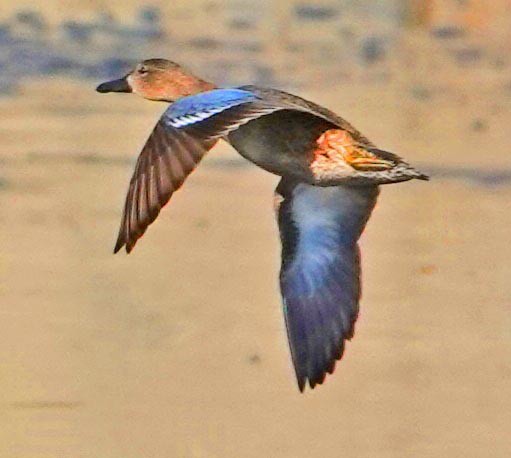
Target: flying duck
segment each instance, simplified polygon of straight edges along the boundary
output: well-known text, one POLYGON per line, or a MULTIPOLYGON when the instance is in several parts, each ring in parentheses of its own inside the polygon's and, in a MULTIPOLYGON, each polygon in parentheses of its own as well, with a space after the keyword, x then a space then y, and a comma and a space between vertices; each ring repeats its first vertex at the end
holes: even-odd
POLYGON ((417 179, 428 180, 427 176, 415 169, 395 154, 379 149, 349 123, 329 110, 297 96, 278 90, 249 85, 233 88, 220 88, 195 76, 178 64, 165 59, 149 59, 140 63, 123 78, 99 84, 96 91, 134 93, 150 100, 170 103, 154 128, 139 156, 129 186, 114 253, 124 248, 129 253, 166 203, 208 151, 220 140, 228 141, 242 156, 265 170, 282 177, 275 191, 276 211, 282 247, 280 283, 288 340, 299 389, 303 392, 307 383, 312 388, 323 382, 327 373, 333 373, 336 362, 342 357, 346 340, 352 339, 360 301, 360 252, 357 242, 375 205, 380 185, 417 179))

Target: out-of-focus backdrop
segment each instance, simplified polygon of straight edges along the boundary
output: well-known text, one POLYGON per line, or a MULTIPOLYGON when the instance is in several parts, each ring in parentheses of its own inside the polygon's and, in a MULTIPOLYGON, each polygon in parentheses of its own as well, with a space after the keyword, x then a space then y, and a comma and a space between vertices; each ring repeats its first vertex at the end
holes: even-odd
POLYGON ((431 457, 502 458, 511 456, 511 4, 510 0, 240 0, 122 1, 79 0, 3 1, 0 6, 0 439, 0 458, 282 457, 361 458, 431 457), (272 191, 278 179, 245 162, 226 146, 213 151, 166 208, 131 255, 111 255, 133 162, 164 106, 121 94, 99 95, 93 89, 99 82, 123 75, 135 60, 152 57, 170 57, 221 85, 254 83, 286 89, 325 105, 348 119, 381 147, 398 153, 432 176, 432 181, 386 186, 362 240, 364 293, 356 333, 334 375, 314 391, 298 394, 289 358, 277 284, 279 244, 272 209, 272 191))

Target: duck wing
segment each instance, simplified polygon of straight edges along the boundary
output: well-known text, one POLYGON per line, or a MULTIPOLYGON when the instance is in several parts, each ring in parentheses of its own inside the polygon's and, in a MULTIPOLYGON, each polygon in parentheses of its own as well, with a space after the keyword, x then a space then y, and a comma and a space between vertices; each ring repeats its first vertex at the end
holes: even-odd
POLYGON ((211 149, 219 139, 232 130, 254 118, 281 108, 266 103, 250 92, 236 89, 219 89, 181 99, 169 106, 158 122, 139 155, 129 186, 118 236, 114 250, 116 254, 124 245, 128 254, 150 224, 155 220, 161 209, 169 200, 172 194, 181 187, 187 177, 195 168, 207 151, 211 149))
POLYGON ((345 341, 353 336, 355 323, 358 314, 360 294, 360 254, 357 242, 373 209, 379 191, 377 186, 351 186, 319 187, 282 179, 276 190, 278 222, 282 246, 282 263, 280 275, 280 284, 289 344, 299 389, 303 391, 307 382, 312 387, 323 382, 327 373, 333 373, 336 361, 342 357, 345 341))
POLYGON ((116 254, 124 245, 127 253, 131 252, 137 241, 144 233, 149 225, 155 220, 163 206, 167 203, 174 192, 181 187, 187 177, 195 168, 207 151, 212 148, 217 140, 199 140, 167 125, 160 119, 144 146, 137 160, 127 193, 120 227, 114 250, 116 254))

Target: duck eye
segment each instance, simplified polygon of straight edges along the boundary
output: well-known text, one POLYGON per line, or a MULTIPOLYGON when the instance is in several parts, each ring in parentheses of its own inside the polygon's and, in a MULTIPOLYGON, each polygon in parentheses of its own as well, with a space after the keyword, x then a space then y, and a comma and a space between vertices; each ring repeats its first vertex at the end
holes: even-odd
POLYGON ((148 69, 145 67, 140 67, 138 71, 139 74, 144 75, 148 73, 148 69))

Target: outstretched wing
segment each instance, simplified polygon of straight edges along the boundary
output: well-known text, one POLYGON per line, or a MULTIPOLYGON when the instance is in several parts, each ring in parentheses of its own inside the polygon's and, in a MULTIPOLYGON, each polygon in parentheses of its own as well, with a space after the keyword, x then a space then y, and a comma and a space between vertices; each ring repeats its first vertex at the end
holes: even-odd
POLYGON ((215 144, 217 140, 209 140, 197 139, 178 129, 165 125, 162 118, 157 124, 143 148, 138 158, 129 186, 118 236, 114 250, 116 254, 124 245, 128 253, 132 250, 138 239, 143 235, 147 228, 155 219, 163 206, 167 203, 174 192, 181 187, 187 177, 195 168, 206 152, 215 144))
POLYGON ((282 179, 276 191, 279 204, 277 213, 282 245, 282 263, 280 275, 280 283, 289 343, 293 362, 300 391, 304 390, 307 380, 311 388, 323 382, 326 374, 333 372, 336 360, 342 357, 345 341, 353 336, 354 324, 357 319, 360 295, 360 256, 357 242, 373 209, 379 191, 377 186, 361 186, 317 187, 282 179))
POLYGON ((252 119, 283 108, 276 105, 268 104, 250 92, 236 89, 217 89, 181 99, 171 105, 165 112, 157 124, 142 150, 137 161, 134 173, 131 179, 125 203, 123 217, 114 251, 116 254, 124 245, 128 254, 150 224, 154 221, 161 209, 194 169, 207 151, 213 147, 217 140, 252 119))

